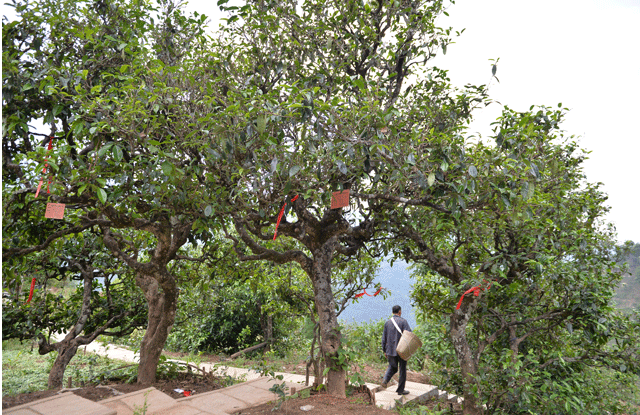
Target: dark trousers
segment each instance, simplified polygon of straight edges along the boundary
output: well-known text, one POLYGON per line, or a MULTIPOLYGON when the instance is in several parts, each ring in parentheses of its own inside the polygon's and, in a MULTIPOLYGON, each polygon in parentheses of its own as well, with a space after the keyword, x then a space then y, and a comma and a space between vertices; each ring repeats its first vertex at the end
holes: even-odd
POLYGON ((406 368, 407 362, 398 356, 388 356, 389 365, 385 374, 383 381, 384 383, 388 383, 395 374, 399 371, 398 378, 399 376, 397 392, 403 392, 405 388, 406 380, 406 368))

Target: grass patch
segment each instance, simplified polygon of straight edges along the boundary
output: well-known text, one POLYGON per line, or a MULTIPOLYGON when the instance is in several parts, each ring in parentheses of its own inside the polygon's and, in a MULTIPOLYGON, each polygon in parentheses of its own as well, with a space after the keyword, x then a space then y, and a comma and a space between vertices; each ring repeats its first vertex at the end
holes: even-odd
POLYGON ((52 363, 48 356, 40 356, 37 351, 37 345, 32 349, 30 344, 26 343, 22 344, 17 340, 2 341, 2 395, 7 396, 46 389, 49 369, 52 363))
MULTIPOLYGON (((27 342, 21 344, 17 339, 2 341, 2 396, 8 396, 47 389, 47 383, 50 370, 58 353, 52 352, 45 356, 38 355, 38 346, 27 342)), ((73 386, 79 386, 85 382, 102 380, 111 376, 114 370, 127 364, 127 362, 111 359, 90 353, 85 353, 80 348, 77 353, 66 368, 65 375, 65 386, 69 376, 72 377, 73 386)), ((126 368, 127 373, 118 373, 125 376, 129 372, 135 377, 135 367, 126 368)))

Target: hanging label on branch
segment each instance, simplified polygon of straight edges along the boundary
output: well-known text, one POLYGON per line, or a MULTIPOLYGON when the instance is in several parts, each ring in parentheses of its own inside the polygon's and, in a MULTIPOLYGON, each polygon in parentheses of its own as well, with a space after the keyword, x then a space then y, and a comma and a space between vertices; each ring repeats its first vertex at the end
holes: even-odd
POLYGON ((345 207, 349 205, 349 197, 350 189, 345 189, 341 191, 337 191, 332 193, 331 204, 331 209, 335 209, 345 207))
POLYGON ((65 204, 59 203, 47 203, 46 208, 45 214, 45 218, 58 219, 63 219, 64 215, 65 208, 65 204))

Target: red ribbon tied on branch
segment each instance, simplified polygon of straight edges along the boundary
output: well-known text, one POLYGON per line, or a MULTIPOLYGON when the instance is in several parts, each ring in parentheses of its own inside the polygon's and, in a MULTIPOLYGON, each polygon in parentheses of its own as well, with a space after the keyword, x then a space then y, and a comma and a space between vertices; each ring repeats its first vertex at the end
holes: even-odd
MULTIPOLYGON (((277 231, 282 218, 284 214, 287 203, 286 200, 280 211, 278 216, 273 239, 275 242, 277 235, 277 231)), ((299 195, 295 195, 291 200, 291 202, 293 202, 298 199, 299 195)))
MULTIPOLYGON (((48 157, 45 157, 44 162, 45 160, 45 165, 43 169, 43 174, 47 175, 48 169, 48 157)), ((41 187, 43 183, 43 179, 40 179, 35 196, 35 198, 37 198, 39 194, 41 187)), ((50 140, 47 149, 49 151, 53 150, 52 149, 52 144, 53 136, 50 136, 50 140)), ((50 192, 50 188, 51 180, 52 179, 48 178, 47 189, 47 193, 49 194, 50 192)))
POLYGON ((32 299, 33 294, 36 281, 36 279, 34 276, 31 283, 29 296, 27 301, 26 304, 28 304, 32 299))
POLYGON ((365 289, 363 293, 357 294, 356 293, 355 298, 359 298, 365 295, 366 294, 367 296, 374 297, 378 295, 381 292, 382 288, 381 286, 373 295, 368 294, 365 289))
MULTIPOLYGON (((475 297, 479 296, 481 291, 485 290, 485 288, 484 288, 480 286, 475 286, 464 292, 464 293, 461 297, 457 305, 456 310, 460 309, 464 296, 472 292, 475 297)), ((488 284, 490 285, 486 288, 488 290, 491 286, 491 284, 488 284)), ((486 283, 488 282, 484 280, 482 280, 486 283)))

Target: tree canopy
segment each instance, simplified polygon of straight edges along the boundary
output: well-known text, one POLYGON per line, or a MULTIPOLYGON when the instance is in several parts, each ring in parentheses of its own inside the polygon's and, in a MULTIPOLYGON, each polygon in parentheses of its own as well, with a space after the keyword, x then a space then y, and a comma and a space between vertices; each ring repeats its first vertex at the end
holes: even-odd
POLYGON ((451 337, 461 369, 467 413, 481 413, 484 402, 496 408, 517 408, 520 372, 501 377, 487 369, 487 352, 495 349, 498 361, 540 373, 543 384, 561 361, 578 364, 587 360, 619 365, 630 360, 624 321, 616 330, 608 301, 619 273, 614 269, 612 229, 601 223, 607 199, 598 186, 587 182, 580 167, 584 158, 573 141, 563 139, 559 129, 564 110, 540 108, 521 113, 506 109, 496 124, 494 143, 469 139, 464 131, 474 108, 490 103, 485 85, 453 89, 445 71, 432 66, 431 58, 446 50, 456 32, 436 25, 447 4, 441 1, 349 1, 334 3, 318 0, 274 2, 249 1, 239 7, 219 6, 230 13, 225 26, 212 37, 204 33, 205 16, 186 16, 174 2, 41 0, 15 4, 19 19, 3 24, 3 270, 15 270, 26 256, 38 255, 64 238, 88 232, 100 236, 96 243, 129 268, 147 301, 148 325, 142 344, 138 382, 152 382, 160 353, 175 322, 182 269, 176 262, 212 264, 226 256, 220 234, 230 239, 239 260, 298 265, 311 281, 323 356, 329 369, 327 387, 331 394, 344 395, 345 369, 338 314, 353 294, 372 283, 377 258, 389 254, 424 266, 426 278, 416 297, 423 307, 449 313, 451 337), (46 201, 66 204, 63 220, 44 220, 46 201), (332 192, 349 190, 349 206, 331 209, 332 192), (509 389, 503 394, 490 392, 483 380, 484 375, 509 389), (559 336, 549 348, 533 346, 543 335, 559 336), (612 337, 623 342, 604 356, 597 354, 612 337), (31 124, 41 119, 50 133, 35 132, 31 124), (456 299, 465 292, 458 309, 451 311, 456 299), (572 338, 571 348, 561 348, 566 338, 572 338))
POLYGON ((616 315, 611 300, 613 291, 621 277, 613 227, 602 221, 608 209, 600 185, 587 182, 582 167, 586 154, 572 138, 565 138, 560 128, 563 110, 533 109, 522 114, 506 109, 494 128, 495 143, 470 145, 467 154, 474 169, 469 168, 472 184, 465 178, 446 174, 444 184, 461 190, 456 204, 441 203, 441 210, 421 204, 409 207, 410 215, 398 215, 395 225, 406 242, 398 245, 398 254, 410 261, 423 264, 420 288, 414 294, 417 302, 429 316, 449 315, 450 336, 461 370, 465 400, 465 413, 482 413, 481 405, 507 412, 559 412, 577 410, 583 413, 598 413, 606 405, 614 411, 619 403, 599 395, 597 405, 592 405, 596 393, 587 386, 566 388, 555 379, 566 376, 581 386, 588 367, 604 367, 635 371, 637 367, 634 327, 637 323, 616 315), (549 392, 567 398, 554 401, 547 398, 549 392), (567 401, 573 409, 563 408, 567 401), (543 395, 534 390, 546 390, 543 395))
POLYGON ((207 200, 217 200, 224 186, 211 191, 203 185, 206 177, 215 181, 215 168, 207 168, 201 154, 211 137, 202 124, 209 125, 213 100, 200 87, 199 79, 209 71, 207 62, 195 56, 204 44, 204 16, 188 18, 171 1, 149 6, 146 2, 73 2, 41 1, 16 4, 17 20, 3 24, 3 106, 5 116, 3 134, 3 173, 4 209, 3 268, 11 267, 22 256, 45 249, 58 238, 91 230, 100 233, 103 245, 134 271, 137 285, 143 290, 148 303, 148 326, 142 347, 138 381, 147 383, 155 379, 155 366, 175 316, 178 292, 175 278, 167 266, 171 261, 192 259, 180 252, 185 243, 209 240, 217 217, 205 208, 207 200), (45 202, 65 203, 66 209, 63 220, 44 220, 45 202), (50 134, 35 133, 28 125, 37 119, 51 126, 50 134), (38 199, 36 184, 44 174, 44 184, 38 199), (50 172, 41 174, 46 163, 50 172))

